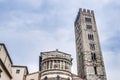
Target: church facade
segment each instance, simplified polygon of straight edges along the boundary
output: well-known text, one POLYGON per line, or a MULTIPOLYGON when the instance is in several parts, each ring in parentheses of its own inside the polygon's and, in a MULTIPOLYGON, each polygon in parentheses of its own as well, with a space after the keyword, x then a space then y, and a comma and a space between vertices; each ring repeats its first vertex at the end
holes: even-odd
POLYGON ((80 8, 74 25, 75 29, 75 36, 76 46, 77 70, 78 74, 77 75, 72 73, 71 71, 72 63, 72 58, 70 54, 63 52, 60 51, 56 49, 55 51, 41 52, 39 58, 39 71, 33 73, 29 73, 28 70, 27 66, 23 66, 15 65, 13 64, 8 52, 6 48, 5 44, 1 43, 0 46, 0 80, 107 80, 106 75, 102 54, 99 41, 98 33, 96 25, 95 17, 94 16, 94 12, 91 10, 82 9, 80 8))

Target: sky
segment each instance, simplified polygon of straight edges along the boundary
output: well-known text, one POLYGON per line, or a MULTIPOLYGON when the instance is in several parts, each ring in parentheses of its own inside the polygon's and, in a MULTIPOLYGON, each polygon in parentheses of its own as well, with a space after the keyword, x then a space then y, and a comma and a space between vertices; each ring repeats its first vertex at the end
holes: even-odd
POLYGON ((119 36, 120 28, 119 20, 120 10, 120 1, 118 0, 66 0, 0 0, 0 43, 5 43, 5 44, 13 62, 13 64, 18 65, 28 66, 29 72, 33 72, 38 71, 39 59, 40 52, 52 51, 58 49, 59 49, 59 51, 65 52, 71 54, 73 58, 73 64, 72 71, 73 73, 77 73, 76 64, 76 54, 75 43, 74 26, 74 22, 78 12, 79 8, 84 8, 92 10, 94 10, 97 25, 101 46, 102 52, 104 60, 105 67, 108 80, 119 80, 120 78, 119 76, 120 72, 120 34, 119 36))

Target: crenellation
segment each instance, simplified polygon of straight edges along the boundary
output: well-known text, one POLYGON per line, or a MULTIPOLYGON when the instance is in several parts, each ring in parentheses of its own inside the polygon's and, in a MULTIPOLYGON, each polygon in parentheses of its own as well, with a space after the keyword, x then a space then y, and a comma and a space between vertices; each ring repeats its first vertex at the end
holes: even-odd
POLYGON ((83 9, 83 12, 86 13, 86 9, 83 9))
POLYGON ((91 14, 94 14, 94 12, 95 11, 91 10, 91 14))
POLYGON ((87 9, 87 13, 90 13, 90 11, 91 10, 87 9))
POLYGON ((90 14, 94 14, 94 11, 89 9, 84 9, 80 8, 78 13, 88 14, 92 15, 90 14))

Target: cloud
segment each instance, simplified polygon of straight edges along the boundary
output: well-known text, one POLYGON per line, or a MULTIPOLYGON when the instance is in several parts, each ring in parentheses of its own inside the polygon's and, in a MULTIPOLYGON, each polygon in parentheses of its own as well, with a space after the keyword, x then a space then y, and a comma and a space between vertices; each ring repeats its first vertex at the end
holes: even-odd
POLYGON ((16 0, 18 1, 14 0, 18 5, 23 6, 27 6, 35 9, 40 7, 42 3, 42 0, 16 0))
POLYGON ((78 0, 27 0, 15 0, 9 1, 5 0, 1 0, 0 3, 0 9, 1 13, 0 20, 0 37, 1 35, 0 42, 6 43, 8 50, 9 51, 14 63, 17 64, 24 65, 28 65, 30 72, 36 71, 38 68, 38 57, 40 52, 45 51, 55 50, 57 48, 61 51, 69 53, 71 53, 73 58, 74 58, 72 71, 75 73, 77 72, 74 70, 76 67, 75 43, 74 32, 74 23, 78 10, 80 7, 94 10, 97 24, 100 37, 100 39, 103 55, 105 63, 108 80, 119 80, 119 76, 114 74, 119 74, 120 70, 120 64, 119 60, 120 54, 119 48, 120 44, 119 45, 120 38, 118 35, 120 30, 119 23, 120 5, 119 7, 120 1, 118 0, 100 0, 102 1, 91 0, 93 1, 87 0, 82 1, 78 0), (21 61, 24 60, 24 63, 21 61))
POLYGON ((102 52, 106 54, 103 54, 104 59, 106 66, 105 64, 106 69, 107 79, 110 80, 114 79, 118 80, 119 79, 119 75, 118 75, 120 71, 119 67, 120 69, 120 57, 119 59, 120 55, 120 51, 116 53, 113 51, 114 52, 110 51, 105 51, 107 52, 102 52), (115 74, 115 75, 114 76, 114 74, 115 74))
POLYGON ((35 63, 31 63, 26 66, 29 66, 28 70, 31 70, 33 72, 37 72, 38 70, 38 66, 40 66, 35 64, 35 63))

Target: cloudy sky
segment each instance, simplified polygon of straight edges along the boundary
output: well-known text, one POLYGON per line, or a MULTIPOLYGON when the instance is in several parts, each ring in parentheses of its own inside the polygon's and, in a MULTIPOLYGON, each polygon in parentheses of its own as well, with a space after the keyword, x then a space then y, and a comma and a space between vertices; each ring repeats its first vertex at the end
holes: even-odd
POLYGON ((76 74, 76 58, 74 30, 74 22, 79 8, 84 8, 94 10, 98 29, 101 44, 106 70, 108 80, 119 80, 120 78, 119 76, 120 72, 120 34, 119 36, 120 28, 119 20, 120 16, 120 1, 118 0, 67 0, 0 0, 0 42, 5 44, 12 59, 14 64, 17 65, 23 65, 28 66, 30 72, 38 71, 39 59, 40 52, 48 51, 52 51, 53 50, 58 49, 63 52, 70 53, 74 59, 73 61, 73 65, 72 72, 76 74))

